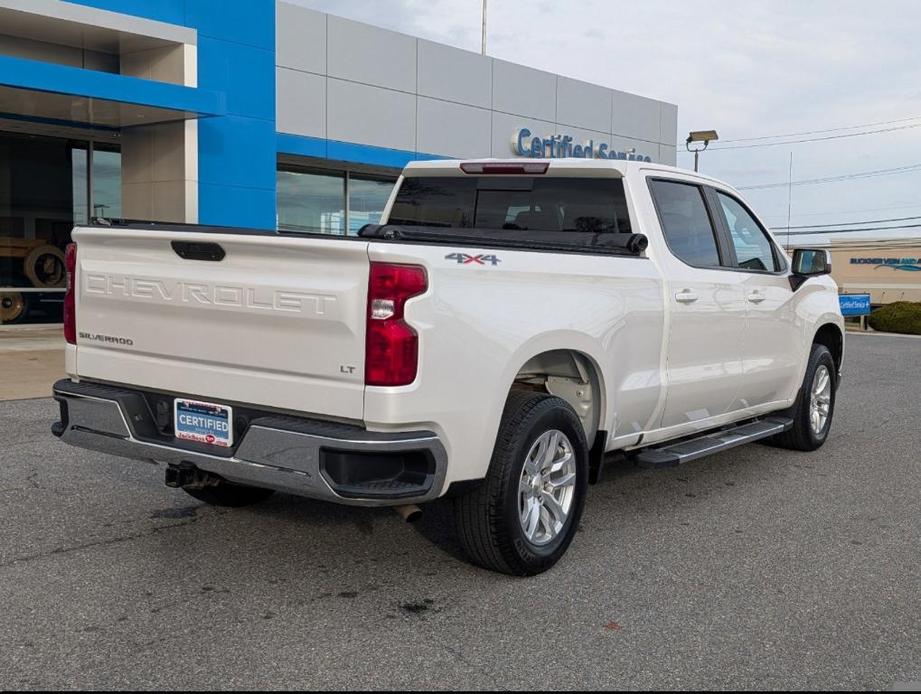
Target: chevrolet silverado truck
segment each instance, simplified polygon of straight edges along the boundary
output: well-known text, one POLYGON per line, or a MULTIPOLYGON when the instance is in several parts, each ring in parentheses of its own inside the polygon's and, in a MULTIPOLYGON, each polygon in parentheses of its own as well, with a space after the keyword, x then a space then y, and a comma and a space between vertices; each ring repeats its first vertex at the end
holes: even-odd
POLYGON ((599 479, 606 455, 654 468, 672 466, 759 439, 802 452, 820 448, 830 431, 843 356, 843 322, 826 250, 798 250, 789 258, 735 189, 713 178, 643 161, 542 160, 435 161, 409 164, 391 194, 381 221, 352 237, 161 224, 78 227, 66 257, 70 283, 65 302, 66 378, 53 385, 61 416, 52 431, 67 444, 164 465, 166 482, 207 503, 234 506, 256 503, 276 491, 344 504, 397 507, 407 513, 439 497, 452 496, 459 538, 475 564, 512 575, 532 575, 550 568, 568 548, 579 524, 589 484, 599 479))

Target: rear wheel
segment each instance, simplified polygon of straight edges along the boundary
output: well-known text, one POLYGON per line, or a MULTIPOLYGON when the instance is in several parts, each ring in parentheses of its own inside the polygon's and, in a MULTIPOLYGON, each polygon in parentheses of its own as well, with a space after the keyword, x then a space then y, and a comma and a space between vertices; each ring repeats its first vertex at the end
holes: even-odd
POLYGON ((182 487, 185 492, 196 499, 211 505, 226 507, 242 507, 252 505, 263 501, 273 494, 273 490, 230 483, 225 480, 221 480, 215 484, 199 488, 189 487, 182 487))
POLYGON ((820 448, 828 437, 834 412, 837 381, 836 370, 834 360, 828 348, 820 344, 813 344, 805 376, 796 403, 788 412, 794 423, 791 429, 773 438, 773 442, 782 447, 795 450, 812 451, 820 448))
POLYGON ((519 576, 538 574, 552 567, 566 551, 574 536, 583 510, 588 474, 588 449, 580 420, 569 404, 559 398, 529 391, 512 391, 506 403, 487 477, 481 485, 455 501, 455 514, 461 542, 473 562, 488 569, 519 576))

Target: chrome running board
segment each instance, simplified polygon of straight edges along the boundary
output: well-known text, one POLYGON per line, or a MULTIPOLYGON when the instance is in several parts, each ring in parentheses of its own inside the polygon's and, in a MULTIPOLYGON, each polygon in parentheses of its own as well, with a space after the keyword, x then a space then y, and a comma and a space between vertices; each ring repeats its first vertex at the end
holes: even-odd
POLYGON ((699 458, 782 433, 793 426, 793 419, 773 416, 728 428, 707 433, 698 437, 656 447, 645 448, 637 454, 635 459, 639 466, 654 469, 676 466, 699 458))

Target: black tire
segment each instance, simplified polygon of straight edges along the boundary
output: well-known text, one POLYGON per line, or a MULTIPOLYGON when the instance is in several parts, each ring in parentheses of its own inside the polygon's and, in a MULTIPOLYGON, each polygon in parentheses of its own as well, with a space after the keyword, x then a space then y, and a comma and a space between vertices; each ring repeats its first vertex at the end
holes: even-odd
POLYGON ((821 447, 827 439, 831 426, 834 413, 837 384, 837 373, 833 357, 826 346, 819 344, 813 344, 804 379, 794 406, 783 413, 793 419, 793 428, 772 438, 771 442, 778 446, 792 450, 813 451, 821 447), (810 395, 816 372, 823 366, 827 369, 831 381, 829 406, 827 420, 819 432, 814 431, 810 419, 810 395))
POLYGON ((472 561, 479 566, 502 573, 519 576, 536 575, 552 567, 567 550, 577 530, 583 509, 588 479, 588 448, 580 420, 570 405, 560 398, 530 391, 513 390, 506 402, 486 479, 474 489, 455 500, 455 515, 460 541, 472 561), (575 484, 569 513, 557 535, 546 544, 537 545, 528 540, 519 517, 519 483, 526 458, 532 446, 543 433, 556 429, 569 439, 575 461, 575 484))
POLYGON ((242 507, 256 504, 268 498, 273 494, 275 490, 234 484, 222 480, 217 485, 200 488, 182 488, 185 492, 194 498, 210 505, 225 507, 242 507))

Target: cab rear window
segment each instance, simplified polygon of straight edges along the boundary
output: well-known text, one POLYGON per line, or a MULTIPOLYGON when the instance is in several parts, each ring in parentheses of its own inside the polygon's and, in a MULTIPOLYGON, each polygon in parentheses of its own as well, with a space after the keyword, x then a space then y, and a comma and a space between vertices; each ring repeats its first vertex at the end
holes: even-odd
POLYGON ((389 225, 434 227, 446 229, 473 229, 505 231, 566 232, 587 232, 597 234, 630 234, 631 230, 622 180, 613 178, 594 178, 470 176, 466 177, 406 177, 398 192, 388 220, 389 225))

